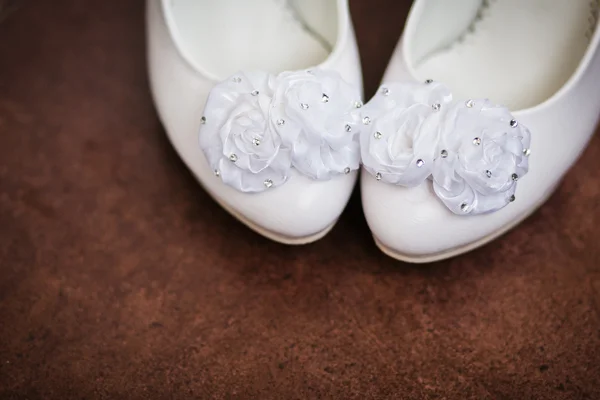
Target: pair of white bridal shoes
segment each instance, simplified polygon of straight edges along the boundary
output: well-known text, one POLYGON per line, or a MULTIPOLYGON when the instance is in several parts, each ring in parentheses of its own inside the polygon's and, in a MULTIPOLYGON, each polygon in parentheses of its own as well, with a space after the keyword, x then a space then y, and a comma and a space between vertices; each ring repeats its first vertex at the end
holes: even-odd
POLYGON ((388 255, 408 262, 427 262, 448 258, 485 244, 519 223, 546 200, 567 170, 575 162, 592 135, 600 112, 599 0, 453 0, 416 0, 377 94, 363 103, 359 56, 346 0, 147 0, 147 26, 150 80, 156 107, 170 139, 181 158, 212 197, 240 221, 266 237, 287 244, 305 244, 321 238, 335 225, 359 177, 364 213, 377 245, 388 255))

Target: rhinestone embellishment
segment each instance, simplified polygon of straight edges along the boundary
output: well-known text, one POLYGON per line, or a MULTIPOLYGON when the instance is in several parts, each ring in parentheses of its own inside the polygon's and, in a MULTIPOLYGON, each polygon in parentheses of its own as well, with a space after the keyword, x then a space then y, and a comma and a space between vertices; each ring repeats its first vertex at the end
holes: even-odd
POLYGON ((309 105, 305 103, 301 103, 300 106, 303 110, 305 110, 309 108, 309 105))
POLYGON ((474 106, 474 101, 470 99, 471 100, 467 100, 465 104, 467 108, 473 108, 474 106))
POLYGON ((374 134, 374 138, 377 139, 381 139, 382 135, 383 136, 381 132, 377 131, 374 134))
POLYGON ((513 119, 511 120, 510 121, 510 125, 512 128, 516 128, 518 125, 518 121, 517 121, 513 119))
POLYGON ((385 96, 388 96, 390 94, 390 90, 387 88, 385 87, 381 89, 381 94, 385 96))
POLYGON ((429 84, 433 83, 433 80, 431 79, 426 79, 425 82, 425 84, 429 84))
POLYGON ((329 97, 328 95, 323 93, 321 101, 324 103, 328 103, 329 101, 329 97))
POLYGON ((201 118, 201 124, 206 124, 206 118, 207 117, 203 116, 201 118))
POLYGON ((519 177, 518 176, 516 173, 514 173, 511 175, 511 179, 514 181, 517 181, 519 177))
POLYGON ((344 169, 344 173, 346 174, 349 174, 351 170, 349 167, 347 167, 344 169))
POLYGON ((377 181, 379 181, 383 178, 382 177, 381 173, 377 172, 379 173, 376 173, 375 177, 377 181))
POLYGON ((462 203, 460 206, 461 211, 466 213, 468 210, 468 204, 466 203, 462 203))
POLYGON ((418 159, 416 162, 416 166, 419 168, 421 168, 425 163, 422 159, 418 159))
POLYGON ((233 153, 229 156, 229 160, 233 162, 236 162, 238 160, 238 156, 234 153, 233 153))
POLYGON ((252 96, 258 96, 259 92, 258 90, 253 90, 251 93, 252 96))
POLYGON ((259 146, 261 142, 259 138, 255 138, 253 139, 253 143, 255 146, 259 146))
POLYGON ((523 155, 527 157, 531 154, 531 149, 527 148, 525 149, 523 149, 523 155))
POLYGON ((433 111, 437 111, 436 112, 440 110, 441 106, 441 104, 437 103, 433 104, 432 107, 433 111))
POLYGON ((473 140, 473 144, 478 146, 481 145, 482 141, 481 138, 477 137, 476 136, 473 140))
POLYGON ((263 181, 265 188, 271 188, 273 185, 273 181, 271 179, 267 179, 263 181))
POLYGON ((345 131, 347 132, 351 132, 352 128, 351 125, 347 124, 345 126, 345 131))
POLYGON ((448 151, 444 149, 440 152, 442 158, 447 158, 448 156, 448 151))
POLYGON ((220 176, 220 171, 216 169, 213 171, 215 176, 218 177, 220 176))
POLYGON ((241 82, 241 78, 236 76, 237 77, 233 77, 232 80, 235 83, 239 83, 241 82))
POLYGON ((277 123, 278 126, 281 126, 285 124, 285 120, 281 119, 278 119, 276 123, 277 123))
POLYGON ((363 124, 365 125, 369 125, 371 122, 371 121, 370 117, 366 116, 362 119, 363 124))
POLYGON ((493 173, 489 170, 486 170, 485 173, 488 178, 491 178, 492 174, 493 173))
POLYGON ((512 195, 511 196, 509 199, 510 202, 514 202, 516 198, 514 197, 516 196, 512 195))
POLYGON ((354 107, 357 108, 361 108, 363 105, 363 103, 359 101, 357 101, 354 103, 354 107))

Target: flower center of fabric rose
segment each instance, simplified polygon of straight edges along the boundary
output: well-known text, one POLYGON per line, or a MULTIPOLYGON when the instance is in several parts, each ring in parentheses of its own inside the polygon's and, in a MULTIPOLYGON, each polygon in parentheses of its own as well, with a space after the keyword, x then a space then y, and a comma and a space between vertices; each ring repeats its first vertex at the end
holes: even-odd
POLYGON ((485 162, 491 163, 496 160, 504 154, 505 154, 501 145, 494 140, 484 140, 483 147, 483 157, 485 162))
POLYGON ((410 156, 414 153, 414 139, 416 132, 413 132, 418 129, 418 122, 411 119, 404 121, 398 129, 395 135, 390 138, 388 144, 388 149, 390 158, 395 160, 399 158, 403 158, 410 156))
POLYGON ((407 135, 405 131, 401 130, 391 139, 391 155, 396 156, 413 152, 413 138, 407 135))
POLYGON ((234 136, 235 145, 243 152, 256 158, 261 158, 260 154, 264 153, 265 145, 266 143, 265 132, 267 128, 265 120, 261 112, 253 110, 245 115, 237 116, 233 121, 232 132, 234 136))

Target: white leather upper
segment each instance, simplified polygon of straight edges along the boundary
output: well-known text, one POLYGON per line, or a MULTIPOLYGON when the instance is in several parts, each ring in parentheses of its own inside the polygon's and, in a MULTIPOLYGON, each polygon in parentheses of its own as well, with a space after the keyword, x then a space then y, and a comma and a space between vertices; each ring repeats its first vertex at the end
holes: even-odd
MULTIPOLYGON (((453 214, 436 198, 431 182, 412 188, 406 188, 379 182, 365 170, 361 174, 361 190, 365 216, 374 235, 386 246, 399 253, 416 257, 435 254, 471 244, 502 229, 531 212, 546 199, 584 149, 594 131, 600 111, 600 55, 598 51, 600 40, 600 33, 597 28, 588 48, 575 71, 565 84, 548 99, 533 107, 512 111, 515 118, 531 130, 531 154, 529 158, 529 173, 519 180, 515 201, 499 211, 487 215, 464 216, 453 214)), ((432 0, 416 0, 408 20, 403 38, 399 42, 385 74, 384 82, 420 82, 428 78, 437 80, 436 76, 418 76, 406 49, 414 38, 425 5, 432 5, 432 0)), ((454 74, 464 74, 463 78, 468 79, 470 71, 466 69, 461 71, 449 71, 454 74)), ((488 71, 491 80, 500 75, 503 71, 488 71)), ((519 12, 518 8, 513 10, 515 14, 519 12)))
MULTIPOLYGON (((154 99, 160 118, 173 145, 185 163, 210 194, 236 213, 240 214, 257 226, 284 237, 297 238, 311 235, 321 231, 336 221, 348 201, 357 176, 356 172, 336 176, 326 181, 315 181, 292 169, 287 183, 273 190, 257 193, 242 193, 223 183, 208 164, 198 142, 198 134, 203 109, 209 92, 216 82, 215 78, 200 71, 192 57, 183 50, 176 39, 182 33, 177 31, 172 18, 169 14, 170 0, 147 0, 148 57, 150 81, 154 99)), ((338 0, 338 35, 336 44, 328 58, 316 67, 335 70, 347 81, 362 88, 361 74, 354 34, 345 0, 338 0)), ((228 48, 221 48, 221 52, 227 52, 228 48)), ((227 25, 227 20, 218 22, 227 25)), ((304 68, 313 67, 305 64, 304 68)))

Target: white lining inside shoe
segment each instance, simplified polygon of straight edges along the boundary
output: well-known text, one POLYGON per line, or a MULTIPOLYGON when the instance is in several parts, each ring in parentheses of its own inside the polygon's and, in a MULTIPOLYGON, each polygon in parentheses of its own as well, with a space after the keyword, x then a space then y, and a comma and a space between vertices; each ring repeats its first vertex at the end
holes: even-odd
POLYGON ((490 98, 493 102, 505 105, 514 110, 532 107, 548 99, 562 87, 574 73, 586 51, 591 37, 597 24, 600 5, 598 0, 454 0, 450 2, 443 0, 425 0, 412 37, 407 41, 406 56, 418 80, 433 79, 447 84, 458 99, 475 98, 490 98))
POLYGON ((164 3, 166 16, 172 23, 172 33, 177 44, 192 64, 207 76, 217 80, 221 80, 240 70, 263 70, 276 73, 287 70, 297 70, 320 64, 327 59, 336 44, 339 24, 337 0, 243 0, 171 0, 164 3))

